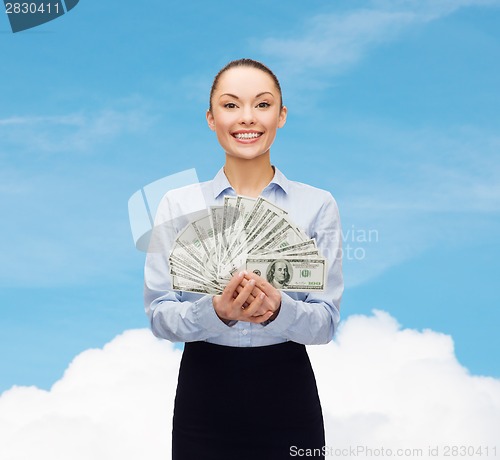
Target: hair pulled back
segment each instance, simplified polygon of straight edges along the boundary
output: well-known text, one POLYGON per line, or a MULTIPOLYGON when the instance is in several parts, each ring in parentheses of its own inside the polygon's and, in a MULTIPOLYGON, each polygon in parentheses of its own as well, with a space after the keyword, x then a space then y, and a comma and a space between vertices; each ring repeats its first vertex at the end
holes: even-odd
POLYGON ((212 98, 215 91, 219 82, 221 76, 227 71, 233 68, 240 67, 248 67, 258 69, 268 74, 272 78, 280 96, 280 106, 283 107, 283 101, 281 87, 278 79, 276 76, 267 66, 260 62, 252 59, 246 58, 241 58, 243 59, 234 60, 230 62, 221 69, 217 74, 214 79, 210 92, 209 111, 212 112, 212 98))

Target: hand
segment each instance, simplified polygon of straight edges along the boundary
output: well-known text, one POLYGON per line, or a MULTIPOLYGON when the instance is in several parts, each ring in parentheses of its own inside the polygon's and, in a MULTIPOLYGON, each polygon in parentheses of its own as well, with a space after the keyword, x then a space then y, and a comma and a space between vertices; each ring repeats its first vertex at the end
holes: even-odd
POLYGON ((251 299, 249 298, 256 284, 256 280, 252 279, 247 280, 238 293, 237 289, 247 274, 246 272, 241 272, 232 278, 225 288, 222 294, 213 297, 213 305, 216 312, 220 319, 226 323, 232 320, 259 323, 269 320, 274 313, 274 310, 265 310, 263 314, 262 304, 266 296, 264 292, 259 293, 251 299))
POLYGON ((251 292, 247 298, 247 303, 243 305, 245 308, 256 298, 262 294, 266 295, 263 300, 261 308, 256 310, 255 316, 259 316, 265 314, 269 311, 274 312, 270 320, 274 320, 278 314, 281 304, 281 292, 260 276, 253 273, 247 273, 240 284, 236 289, 234 295, 237 295, 244 290, 247 285, 251 280, 255 280, 255 285, 251 292))
MULTIPOLYGON (((260 307, 255 311, 254 316, 260 316, 267 313, 269 311, 273 311, 268 298, 264 297, 263 301, 260 307)), ((247 308, 259 295, 264 294, 258 287, 254 286, 243 305, 243 308, 247 308)), ((240 283, 236 288, 233 294, 233 298, 236 298, 244 289, 250 282, 250 278, 243 277, 240 283)))

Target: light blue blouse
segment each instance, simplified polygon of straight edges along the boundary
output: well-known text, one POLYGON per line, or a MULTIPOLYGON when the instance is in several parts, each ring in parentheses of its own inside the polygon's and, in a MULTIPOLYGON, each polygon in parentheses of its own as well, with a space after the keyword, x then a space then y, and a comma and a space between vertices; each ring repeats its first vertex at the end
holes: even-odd
POLYGON ((263 346, 292 341, 303 344, 318 344, 327 343, 332 339, 339 321, 340 303, 343 291, 341 226, 337 204, 329 192, 298 182, 288 180, 275 166, 275 177, 262 192, 262 196, 288 212, 290 219, 300 227, 309 237, 315 238, 320 254, 327 258, 328 268, 326 288, 323 292, 313 292, 303 293, 282 291, 281 309, 275 320, 265 325, 240 321, 227 325, 219 319, 213 307, 212 296, 173 290, 169 273, 168 258, 174 240, 179 231, 195 218, 206 213, 209 206, 223 205, 223 196, 236 194, 221 168, 213 180, 168 191, 159 205, 155 220, 155 229, 145 263, 145 288, 144 292, 145 310, 149 318, 152 331, 155 336, 175 342, 205 341, 226 346, 247 347, 263 346))

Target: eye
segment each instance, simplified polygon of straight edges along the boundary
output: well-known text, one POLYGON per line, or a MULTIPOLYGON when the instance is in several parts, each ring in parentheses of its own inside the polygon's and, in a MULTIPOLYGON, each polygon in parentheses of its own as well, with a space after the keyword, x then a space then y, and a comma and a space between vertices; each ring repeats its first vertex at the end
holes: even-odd
POLYGON ((230 109, 236 108, 236 104, 235 104, 231 102, 229 103, 224 104, 224 107, 230 109))
POLYGON ((270 107, 270 104, 267 102, 261 102, 256 106, 259 108, 265 108, 270 107))

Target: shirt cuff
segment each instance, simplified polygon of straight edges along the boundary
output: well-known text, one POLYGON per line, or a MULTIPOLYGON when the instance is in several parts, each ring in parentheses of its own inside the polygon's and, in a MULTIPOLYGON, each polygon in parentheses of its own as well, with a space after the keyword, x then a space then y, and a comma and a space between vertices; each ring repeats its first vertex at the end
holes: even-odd
POLYGON ((282 291, 281 294, 281 304, 279 312, 276 319, 265 325, 264 330, 269 333, 273 335, 282 335, 294 322, 296 318, 297 312, 297 307, 294 299, 292 299, 289 295, 282 291))
POLYGON ((235 321, 226 325, 217 315, 213 306, 213 297, 208 295, 194 302, 193 313, 197 323, 210 332, 219 333, 223 333, 227 331, 227 328, 232 326, 237 322, 235 321))

